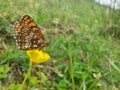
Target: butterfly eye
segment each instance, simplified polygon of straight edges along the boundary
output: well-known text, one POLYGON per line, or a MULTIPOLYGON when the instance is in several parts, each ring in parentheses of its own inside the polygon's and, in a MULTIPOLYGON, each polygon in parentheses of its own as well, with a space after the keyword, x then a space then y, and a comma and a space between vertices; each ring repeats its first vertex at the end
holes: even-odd
POLYGON ((24 50, 39 49, 41 49, 48 45, 47 41, 46 43, 44 37, 40 29, 30 16, 26 15, 24 16, 23 16, 21 20, 19 22, 15 23, 14 28, 14 36, 15 38, 19 49, 24 50))

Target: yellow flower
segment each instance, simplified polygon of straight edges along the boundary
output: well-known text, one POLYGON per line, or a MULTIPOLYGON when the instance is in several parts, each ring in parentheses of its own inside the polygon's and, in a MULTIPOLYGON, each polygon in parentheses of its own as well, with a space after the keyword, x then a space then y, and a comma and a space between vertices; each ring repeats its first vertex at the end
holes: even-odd
POLYGON ((28 56, 30 57, 30 61, 35 64, 37 64, 45 62, 49 60, 50 58, 50 56, 46 53, 45 53, 41 50, 30 50, 26 51, 28 56))
POLYGON ((96 18, 94 21, 97 25, 98 21, 96 18))

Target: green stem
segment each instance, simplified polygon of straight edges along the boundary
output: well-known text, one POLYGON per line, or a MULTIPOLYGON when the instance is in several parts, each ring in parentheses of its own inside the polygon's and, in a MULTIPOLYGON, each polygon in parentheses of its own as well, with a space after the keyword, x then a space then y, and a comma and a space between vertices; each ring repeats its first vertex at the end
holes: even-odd
POLYGON ((71 49, 69 53, 70 63, 70 71, 72 82, 72 90, 75 90, 74 79, 74 74, 73 69, 74 69, 72 61, 73 61, 72 58, 72 54, 71 49))
POLYGON ((21 88, 20 90, 23 90, 23 87, 30 74, 32 69, 32 65, 30 61, 30 63, 29 68, 26 75, 25 76, 25 77, 22 83, 21 88))

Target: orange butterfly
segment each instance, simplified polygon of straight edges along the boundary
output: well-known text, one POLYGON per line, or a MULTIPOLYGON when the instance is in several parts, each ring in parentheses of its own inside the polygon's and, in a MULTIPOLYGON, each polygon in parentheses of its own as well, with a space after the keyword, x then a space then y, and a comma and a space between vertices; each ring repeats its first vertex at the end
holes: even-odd
POLYGON ((29 50, 38 49, 40 50, 44 47, 48 45, 47 41, 46 43, 44 37, 40 29, 30 16, 26 15, 24 15, 22 19, 18 22, 15 23, 14 28, 14 36, 15 38, 19 49, 24 50, 29 50))

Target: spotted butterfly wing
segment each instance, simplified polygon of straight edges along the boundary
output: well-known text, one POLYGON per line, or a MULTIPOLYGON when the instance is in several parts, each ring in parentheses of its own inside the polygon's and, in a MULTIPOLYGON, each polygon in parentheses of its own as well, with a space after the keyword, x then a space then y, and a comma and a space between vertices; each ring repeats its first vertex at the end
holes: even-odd
POLYGON ((45 41, 44 37, 40 29, 30 16, 26 15, 24 15, 22 19, 18 22, 15 23, 14 28, 14 36, 15 38, 19 49, 24 50, 29 50, 38 49, 40 50, 44 47, 48 45, 45 41))

